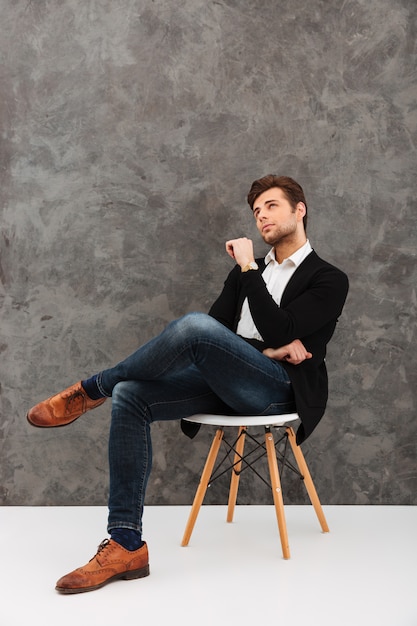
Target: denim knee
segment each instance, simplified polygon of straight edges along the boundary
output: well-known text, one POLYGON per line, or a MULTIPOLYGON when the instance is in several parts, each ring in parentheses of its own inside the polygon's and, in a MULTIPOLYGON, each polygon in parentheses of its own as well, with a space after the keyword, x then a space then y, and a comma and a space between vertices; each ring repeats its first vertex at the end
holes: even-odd
POLYGON ((113 408, 116 408, 124 406, 136 398, 137 392, 137 382, 128 380, 126 381, 122 381, 117 383, 114 388, 112 394, 112 404, 113 408))
POLYGON ((206 313, 198 312, 192 312, 186 314, 174 322, 178 331, 188 334, 195 334, 200 337, 204 333, 214 331, 218 328, 218 322, 206 313))

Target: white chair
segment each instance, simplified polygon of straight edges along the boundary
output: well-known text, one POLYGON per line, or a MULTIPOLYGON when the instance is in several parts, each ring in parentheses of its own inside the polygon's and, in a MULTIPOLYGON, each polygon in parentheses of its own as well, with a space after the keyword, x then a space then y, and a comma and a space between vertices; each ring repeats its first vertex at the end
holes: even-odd
MULTIPOLYGON (((228 449, 228 453, 220 465, 229 457, 229 452, 233 453, 233 460, 230 464, 231 478, 229 493, 227 516, 227 522, 232 522, 236 503, 240 476, 242 469, 249 468, 259 475, 253 467, 253 463, 247 459, 248 455, 244 455, 245 439, 248 434, 262 452, 255 460, 267 455, 271 485, 283 555, 284 559, 289 559, 290 555, 279 469, 278 465, 276 444, 271 429, 279 428, 283 429, 284 437, 290 444, 299 472, 317 516, 323 532, 330 532, 313 482, 301 449, 296 443, 295 431, 290 424, 300 418, 297 413, 292 414, 265 416, 249 416, 198 414, 188 417, 186 421, 204 425, 213 425, 217 427, 204 467, 191 509, 181 545, 186 547, 189 542, 197 517, 208 487, 214 478, 219 468, 214 468, 222 440, 228 449), (265 435, 265 442, 248 433, 247 429, 254 426, 263 427, 265 435), (227 440, 225 436, 225 428, 238 427, 238 436, 231 445, 227 440)), ((287 465, 293 468, 285 456, 278 453, 283 466, 287 465)))

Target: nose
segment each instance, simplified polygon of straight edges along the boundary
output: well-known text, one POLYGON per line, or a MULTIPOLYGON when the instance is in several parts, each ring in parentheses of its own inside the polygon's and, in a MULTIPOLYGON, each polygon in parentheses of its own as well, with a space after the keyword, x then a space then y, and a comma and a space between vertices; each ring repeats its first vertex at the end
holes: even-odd
POLYGON ((258 212, 257 217, 258 220, 261 221, 265 220, 267 216, 266 212, 264 209, 264 207, 261 207, 258 212))

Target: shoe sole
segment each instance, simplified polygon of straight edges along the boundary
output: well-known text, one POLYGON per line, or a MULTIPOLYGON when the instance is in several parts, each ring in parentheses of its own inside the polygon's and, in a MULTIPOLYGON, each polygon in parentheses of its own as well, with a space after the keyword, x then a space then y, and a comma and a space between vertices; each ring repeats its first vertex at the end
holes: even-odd
POLYGON ((56 587, 55 590, 62 594, 74 594, 87 592, 96 590, 101 588, 107 584, 116 580, 131 580, 135 579, 144 578, 150 574, 149 564, 145 567, 140 569, 120 573, 108 579, 97 585, 81 588, 68 588, 56 587))
POLYGON ((81 416, 76 417, 70 421, 60 424, 42 425, 32 422, 30 418, 29 419, 29 414, 27 414, 26 417, 27 420, 30 425, 37 428, 58 428, 66 426, 72 423, 81 417, 81 416))

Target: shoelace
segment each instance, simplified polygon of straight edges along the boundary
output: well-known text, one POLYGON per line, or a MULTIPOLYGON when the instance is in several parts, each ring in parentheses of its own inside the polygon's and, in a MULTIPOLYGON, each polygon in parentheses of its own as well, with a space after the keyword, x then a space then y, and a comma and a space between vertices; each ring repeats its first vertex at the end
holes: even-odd
POLYGON ((83 407, 84 399, 84 394, 81 390, 77 390, 72 393, 66 398, 66 402, 65 409, 67 413, 71 413, 74 403, 78 403, 82 405, 83 407))
POLYGON ((90 560, 91 561, 108 547, 110 543, 110 540, 107 538, 103 540, 99 545, 96 553, 90 560))

